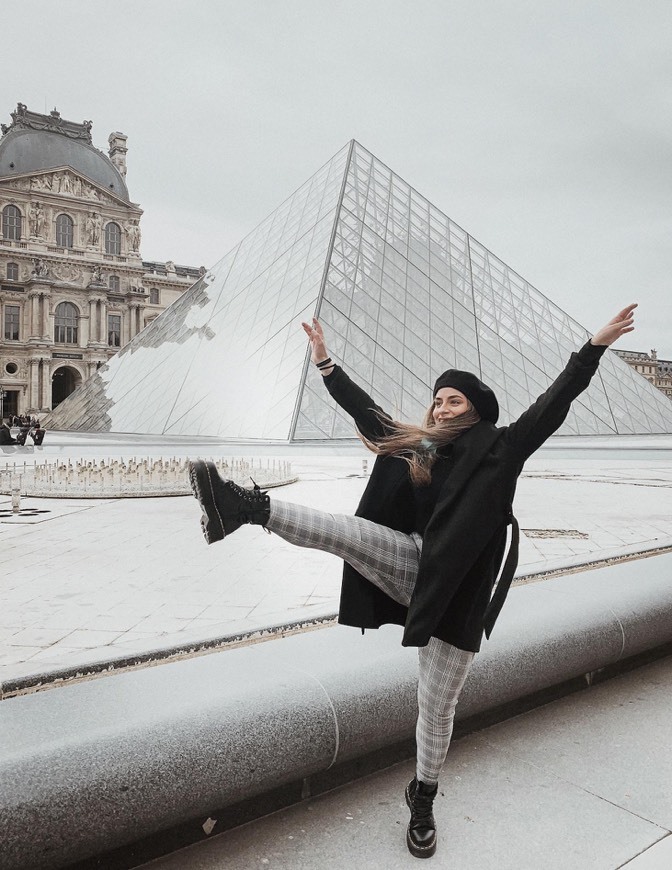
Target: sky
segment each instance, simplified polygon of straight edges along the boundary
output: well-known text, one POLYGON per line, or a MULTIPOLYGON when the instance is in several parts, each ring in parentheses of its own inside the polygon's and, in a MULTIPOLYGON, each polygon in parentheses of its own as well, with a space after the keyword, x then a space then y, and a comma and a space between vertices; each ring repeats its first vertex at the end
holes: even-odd
POLYGON ((564 310, 593 332, 631 300, 639 303, 636 331, 615 346, 672 356, 672 4, 667 0, 290 0, 114 0, 22 0, 5 23, 0 118, 7 125, 18 101, 41 113, 56 108, 68 121, 92 120, 94 144, 106 153, 108 133, 119 130, 128 136, 127 179, 131 199, 142 207, 142 258, 209 268, 353 137, 564 310))

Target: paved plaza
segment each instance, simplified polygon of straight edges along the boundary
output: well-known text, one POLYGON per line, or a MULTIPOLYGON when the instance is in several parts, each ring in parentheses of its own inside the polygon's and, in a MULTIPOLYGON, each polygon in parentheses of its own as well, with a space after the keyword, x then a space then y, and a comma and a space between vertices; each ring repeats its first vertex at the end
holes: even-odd
MULTIPOLYGON (((191 496, 159 498, 101 499, 22 499, 22 507, 35 507, 45 513, 1 520, 2 578, 0 589, 0 680, 4 682, 160 650, 190 647, 220 638, 253 635, 271 626, 303 623, 332 617, 337 609, 342 564, 333 556, 294 547, 256 527, 244 527, 226 541, 207 547, 200 532, 198 504, 191 496)), ((588 562, 656 552, 672 545, 672 437, 662 436, 651 439, 622 439, 623 450, 603 449, 609 439, 588 439, 576 450, 577 440, 559 441, 534 456, 520 481, 515 507, 522 531, 519 576, 579 567, 588 562)), ((273 490, 272 496, 335 512, 353 512, 365 485, 363 460, 371 467, 371 454, 356 445, 298 449, 237 447, 108 437, 52 433, 41 452, 8 448, 0 457, 0 465, 57 459, 155 455, 254 456, 261 464, 279 455, 290 462, 299 482, 273 490)), ((0 496, 0 510, 11 508, 9 496, 0 496)))
MULTIPOLYGON (((0 678, 5 685, 45 673, 47 682, 62 673, 151 652, 197 649, 206 642, 234 638, 250 643, 272 626, 294 625, 308 629, 336 614, 342 565, 335 557, 291 546, 257 527, 243 527, 229 539, 208 548, 201 535, 198 503, 189 495, 181 497, 106 499, 22 499, 22 506, 42 512, 11 517, 11 497, 0 496, 0 535, 4 566, 0 586, 0 678)), ((669 706, 672 664, 668 657, 458 740, 449 755, 436 808, 441 843, 436 866, 472 867, 487 870, 534 870, 541 866, 563 870, 668 870, 672 861, 670 809, 669 706)), ((545 575, 580 572, 586 565, 622 559, 647 559, 672 548, 672 436, 653 439, 555 441, 534 456, 520 481, 515 507, 522 531, 518 582, 542 582, 545 575)), ((403 844, 407 814, 401 795, 414 766, 408 761, 156 860, 146 867, 212 870, 266 866, 296 870, 323 865, 402 868, 416 865, 403 844)), ((357 445, 296 450, 121 438, 54 434, 41 452, 8 449, 0 458, 0 465, 41 460, 173 456, 253 457, 260 470, 279 457, 290 462, 297 482, 272 490, 273 496, 331 511, 353 512, 365 484, 372 456, 357 445)))
MULTIPOLYGON (((668 658, 467 736, 452 743, 435 803, 439 846, 428 867, 468 870, 666 870, 672 867, 672 765, 669 749, 669 699, 672 688, 672 659, 668 658)), ((407 761, 141 866, 145 870, 247 870, 259 867, 274 870, 313 870, 320 867, 404 870, 418 867, 418 861, 407 852, 404 837, 409 815, 402 794, 414 771, 413 761, 407 761)))

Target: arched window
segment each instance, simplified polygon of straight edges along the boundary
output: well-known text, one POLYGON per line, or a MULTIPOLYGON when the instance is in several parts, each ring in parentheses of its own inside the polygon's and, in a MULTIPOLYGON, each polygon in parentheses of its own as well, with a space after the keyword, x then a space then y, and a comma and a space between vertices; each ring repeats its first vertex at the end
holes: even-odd
POLYGON ((59 343, 76 344, 78 339, 78 327, 79 313, 75 305, 69 302, 62 302, 55 308, 55 342, 59 343))
POLYGON ((21 212, 15 205, 8 205, 3 209, 2 216, 2 234, 4 239, 8 240, 19 241, 21 238, 21 212))
POLYGON ((120 289, 120 280, 119 276, 114 275, 110 275, 108 280, 110 290, 118 292, 120 289))
POLYGON ((156 304, 156 305, 160 304, 160 292, 158 288, 150 288, 149 295, 149 300, 150 304, 156 304))
POLYGON ((74 228, 73 220, 66 214, 60 214, 56 220, 56 245, 60 247, 69 248, 73 248, 74 228))
POLYGON ((121 229, 119 225, 114 222, 110 222, 105 227, 105 249, 106 253, 114 255, 120 255, 121 251, 121 229))
POLYGON ((11 262, 7 264, 6 272, 7 272, 7 280, 18 281, 19 279, 19 266, 15 263, 11 262))

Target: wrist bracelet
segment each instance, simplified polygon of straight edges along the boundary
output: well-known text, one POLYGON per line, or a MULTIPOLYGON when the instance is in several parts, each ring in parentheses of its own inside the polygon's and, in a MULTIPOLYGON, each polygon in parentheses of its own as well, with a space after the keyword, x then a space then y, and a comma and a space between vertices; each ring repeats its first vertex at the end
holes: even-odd
POLYGON ((320 362, 315 364, 318 369, 322 369, 330 367, 334 365, 333 361, 329 356, 328 358, 320 362))

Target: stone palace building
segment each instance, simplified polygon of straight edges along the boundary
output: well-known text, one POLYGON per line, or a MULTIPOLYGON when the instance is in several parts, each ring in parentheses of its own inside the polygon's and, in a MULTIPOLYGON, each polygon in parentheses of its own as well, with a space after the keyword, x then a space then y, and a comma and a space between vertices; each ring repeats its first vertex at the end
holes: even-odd
POLYGON ((127 136, 117 132, 110 133, 107 155, 93 146, 90 121, 79 123, 64 120, 55 109, 48 115, 30 111, 20 102, 9 125, 0 126, 0 301, 2 329, 0 336, 0 400, 3 414, 42 413, 56 406, 199 278, 205 269, 143 260, 140 252, 142 208, 130 200, 126 179, 127 136))
POLYGON ((672 399, 672 360, 659 359, 656 350, 652 349, 650 353, 638 351, 620 350, 615 350, 616 354, 659 390, 672 399))

